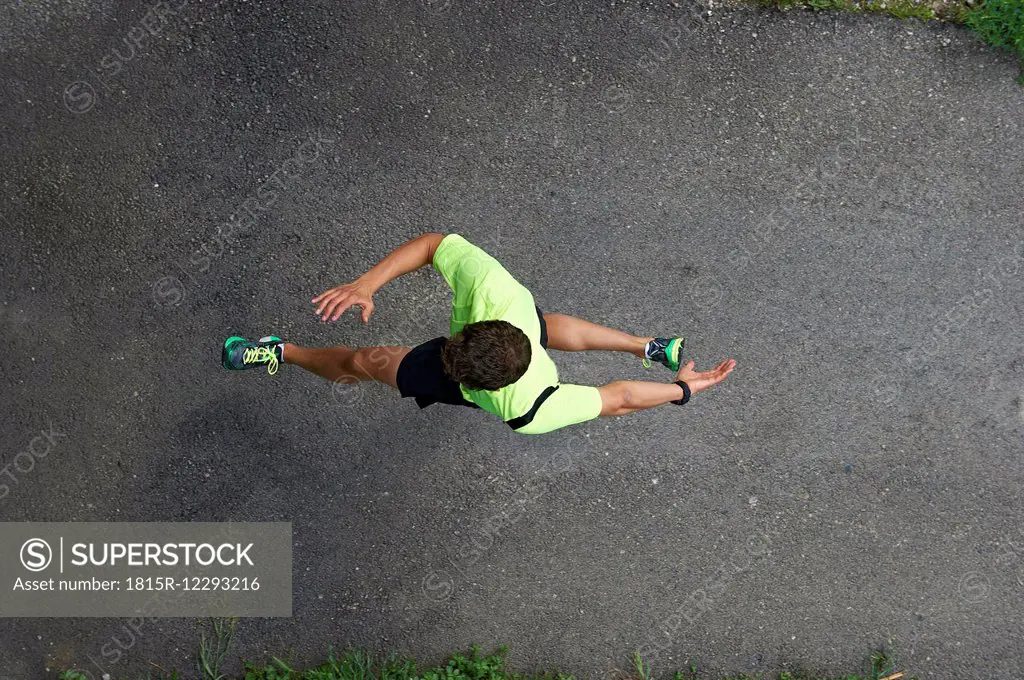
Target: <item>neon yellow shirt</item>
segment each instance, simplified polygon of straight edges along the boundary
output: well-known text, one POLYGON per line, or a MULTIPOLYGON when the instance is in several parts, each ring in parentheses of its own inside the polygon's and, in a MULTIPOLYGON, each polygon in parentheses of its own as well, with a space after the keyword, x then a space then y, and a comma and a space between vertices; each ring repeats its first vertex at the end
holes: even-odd
POLYGON ((467 324, 488 320, 503 320, 517 327, 527 335, 531 344, 531 362, 525 374, 514 383, 498 390, 472 390, 460 385, 463 397, 506 421, 527 414, 546 387, 558 387, 541 405, 531 422, 514 431, 525 434, 540 434, 599 417, 602 405, 601 393, 594 387, 559 383, 556 366, 540 343, 540 325, 532 293, 509 274, 496 259, 458 234, 448 234, 442 241, 434 254, 433 265, 453 290, 453 305, 450 326, 451 335, 457 334, 467 324))

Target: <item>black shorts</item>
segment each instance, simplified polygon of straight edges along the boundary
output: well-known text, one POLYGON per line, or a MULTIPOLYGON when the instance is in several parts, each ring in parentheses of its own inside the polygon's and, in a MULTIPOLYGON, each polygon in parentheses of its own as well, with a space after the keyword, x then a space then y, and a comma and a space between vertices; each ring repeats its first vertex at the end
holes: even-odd
MULTIPOLYGON (((415 347, 404 357, 398 368, 396 379, 397 385, 402 397, 413 397, 421 409, 435 403, 443 403, 478 408, 476 404, 470 402, 463 397, 459 385, 445 374, 441 360, 441 352, 448 338, 438 337, 415 347)), ((541 331, 540 342, 542 347, 547 348, 548 339, 546 326, 542 311, 537 308, 541 331)))

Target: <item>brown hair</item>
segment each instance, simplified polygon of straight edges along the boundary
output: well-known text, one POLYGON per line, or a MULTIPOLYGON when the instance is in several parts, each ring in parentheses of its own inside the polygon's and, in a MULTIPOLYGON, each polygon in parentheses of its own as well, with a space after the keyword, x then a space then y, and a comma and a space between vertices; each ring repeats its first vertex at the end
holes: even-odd
POLYGON ((449 338, 442 349, 441 358, 444 370, 451 379, 473 390, 496 390, 516 382, 526 371, 530 363, 532 352, 529 340, 523 331, 507 322, 498 320, 491 320, 468 324, 458 333, 449 338))

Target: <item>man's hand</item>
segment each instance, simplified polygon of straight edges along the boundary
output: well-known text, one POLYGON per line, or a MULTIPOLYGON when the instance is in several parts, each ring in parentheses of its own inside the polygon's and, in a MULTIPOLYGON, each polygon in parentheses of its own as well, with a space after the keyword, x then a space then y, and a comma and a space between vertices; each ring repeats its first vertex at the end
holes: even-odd
POLYGON ((430 232, 409 240, 397 248, 367 272, 352 283, 333 288, 314 298, 311 303, 319 305, 315 313, 324 321, 335 321, 348 309, 354 305, 362 308, 362 322, 367 323, 374 309, 372 297, 376 291, 393 279, 432 263, 433 257, 445 235, 440 233, 430 232))
POLYGON ((348 309, 353 306, 359 306, 362 310, 361 316, 363 323, 367 323, 374 310, 374 305, 372 300, 373 290, 367 285, 358 280, 352 283, 339 286, 331 289, 313 298, 312 303, 318 305, 315 314, 319 316, 322 321, 335 321, 348 309))
POLYGON ((691 360, 681 367, 676 375, 676 380, 685 382, 689 387, 692 395, 705 390, 723 381, 731 372, 736 364, 735 360, 729 359, 722 362, 712 370, 704 372, 695 372, 695 362, 691 360))

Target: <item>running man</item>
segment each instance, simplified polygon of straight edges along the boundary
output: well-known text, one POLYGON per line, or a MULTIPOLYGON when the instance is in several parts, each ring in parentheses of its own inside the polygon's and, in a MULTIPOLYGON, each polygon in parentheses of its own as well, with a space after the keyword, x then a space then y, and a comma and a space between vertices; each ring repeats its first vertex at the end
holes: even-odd
POLYGON ((399 390, 403 397, 413 397, 421 409, 437 402, 474 407, 494 414, 520 434, 540 434, 603 416, 619 416, 669 403, 684 405, 692 396, 724 380, 736 365, 730 358, 707 372, 696 372, 693 360, 680 365, 684 338, 638 337, 567 315, 540 312, 530 292, 510 275, 496 259, 457 234, 426 233, 401 245, 357 280, 328 290, 311 300, 321 321, 335 321, 349 308, 360 307, 362 321, 367 324, 374 310, 373 295, 389 281, 431 263, 454 292, 449 338, 439 337, 413 348, 396 346, 305 348, 271 336, 255 342, 235 336, 224 341, 221 365, 232 371, 264 366, 274 375, 281 363, 296 365, 328 380, 348 383, 373 379, 399 390), (565 351, 605 350, 626 352, 641 358, 646 368, 655 360, 676 373, 674 382, 616 381, 597 387, 561 383, 547 348, 565 351))

